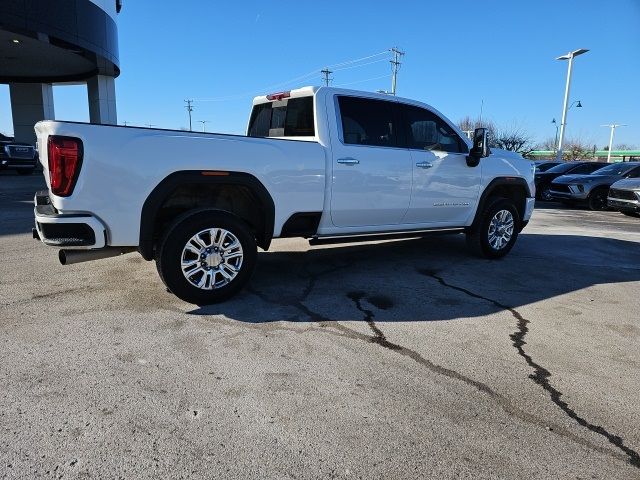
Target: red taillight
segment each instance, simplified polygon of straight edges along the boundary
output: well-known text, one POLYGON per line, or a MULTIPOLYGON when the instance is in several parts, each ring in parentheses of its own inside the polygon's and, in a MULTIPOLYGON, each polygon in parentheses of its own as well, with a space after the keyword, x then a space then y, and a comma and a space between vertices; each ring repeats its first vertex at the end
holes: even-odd
POLYGON ((54 195, 61 196, 69 196, 73 191, 81 167, 83 156, 83 148, 81 140, 73 137, 53 136, 48 137, 48 160, 51 191, 54 195))
POLYGON ((281 100, 285 98, 289 98, 290 96, 290 91, 286 91, 284 92, 280 92, 267 95, 267 99, 271 101, 276 100, 281 100))

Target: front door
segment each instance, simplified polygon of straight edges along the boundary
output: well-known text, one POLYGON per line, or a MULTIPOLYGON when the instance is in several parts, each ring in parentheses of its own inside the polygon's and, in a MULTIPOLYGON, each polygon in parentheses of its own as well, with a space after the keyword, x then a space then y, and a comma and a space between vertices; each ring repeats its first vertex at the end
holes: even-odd
POLYGON ((416 106, 400 105, 406 139, 412 159, 413 177, 413 187, 410 205, 403 223, 412 224, 428 223, 440 227, 459 227, 464 225, 473 212, 479 193, 481 174, 481 166, 469 167, 466 163, 468 148, 466 144, 448 123, 433 112, 416 106))
POLYGON ((401 222, 408 209, 411 195, 412 175, 412 160, 408 149, 399 147, 398 136, 398 123, 395 102, 355 97, 340 96, 337 101, 339 110, 338 135, 339 139, 332 144, 333 175, 332 180, 331 215, 333 224, 339 227, 352 227, 396 225, 401 222))

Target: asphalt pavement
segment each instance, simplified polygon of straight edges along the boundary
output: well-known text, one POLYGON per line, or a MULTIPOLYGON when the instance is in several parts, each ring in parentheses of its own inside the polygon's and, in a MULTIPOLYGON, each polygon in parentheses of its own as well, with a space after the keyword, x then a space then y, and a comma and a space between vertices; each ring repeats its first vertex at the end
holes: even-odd
POLYGON ((493 262, 469 256, 462 235, 356 244, 311 247, 302 239, 275 240, 271 251, 261 252, 250 287, 225 304, 196 308, 166 293, 152 262, 145 262, 138 254, 62 267, 55 250, 31 239, 33 192, 43 187, 41 176, 21 177, 2 173, 0 187, 0 478, 246 478, 307 479, 315 478, 640 479, 640 221, 614 212, 593 212, 541 204, 508 258, 493 262))

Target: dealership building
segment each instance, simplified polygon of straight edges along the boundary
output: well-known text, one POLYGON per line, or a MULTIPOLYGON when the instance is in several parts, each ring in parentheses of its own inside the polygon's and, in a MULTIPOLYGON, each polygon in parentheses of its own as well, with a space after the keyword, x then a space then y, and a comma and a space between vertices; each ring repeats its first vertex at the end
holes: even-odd
POLYGON ((31 143, 35 143, 34 125, 37 121, 55 118, 53 94, 53 85, 86 84, 90 118, 91 123, 104 124, 117 124, 115 89, 115 79, 119 74, 117 18, 122 6, 119 0, 3 0, 0 3, 0 84, 9 84, 10 98, 15 140, 31 143))

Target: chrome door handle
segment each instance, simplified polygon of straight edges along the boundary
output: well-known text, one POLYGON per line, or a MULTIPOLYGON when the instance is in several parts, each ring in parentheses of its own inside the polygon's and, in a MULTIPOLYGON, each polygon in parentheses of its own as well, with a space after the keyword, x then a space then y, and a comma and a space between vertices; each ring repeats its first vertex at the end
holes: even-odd
POLYGON ((426 169, 434 167, 433 166, 433 164, 425 161, 421 162, 416 163, 416 166, 420 168, 426 169))
POLYGON ((350 165, 355 165, 360 163, 359 160, 356 159, 351 157, 345 157, 343 158, 339 158, 337 161, 337 163, 341 164, 350 165))

